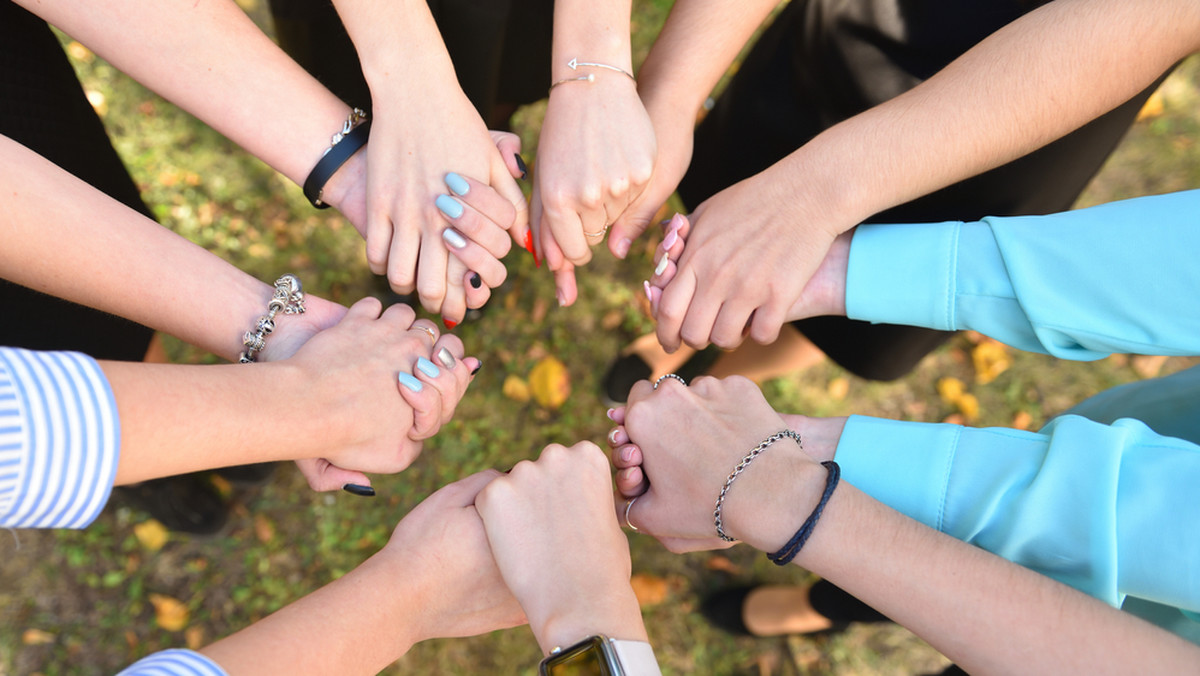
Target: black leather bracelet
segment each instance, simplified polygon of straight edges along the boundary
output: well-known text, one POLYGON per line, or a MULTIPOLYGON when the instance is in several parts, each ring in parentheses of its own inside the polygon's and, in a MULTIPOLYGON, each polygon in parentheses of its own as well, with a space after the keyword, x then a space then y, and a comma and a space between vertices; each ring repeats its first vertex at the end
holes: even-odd
POLYGON ((368 142, 371 120, 366 119, 344 135, 340 141, 332 146, 316 164, 304 182, 303 191, 306 198, 318 209, 328 208, 330 205, 322 201, 322 193, 326 183, 339 168, 357 151, 368 142))

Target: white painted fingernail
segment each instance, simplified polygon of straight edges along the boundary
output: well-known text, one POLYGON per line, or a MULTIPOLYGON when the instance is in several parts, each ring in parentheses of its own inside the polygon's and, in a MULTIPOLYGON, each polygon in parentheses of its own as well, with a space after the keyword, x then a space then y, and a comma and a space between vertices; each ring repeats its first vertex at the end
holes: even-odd
POLYGON ((461 235, 451 228, 443 229, 442 236, 448 245, 456 249, 461 249, 465 247, 467 243, 465 239, 461 235))
POLYGON ((666 269, 670 259, 668 254, 665 251, 664 253, 655 269, 654 274, 656 276, 661 276, 666 269))

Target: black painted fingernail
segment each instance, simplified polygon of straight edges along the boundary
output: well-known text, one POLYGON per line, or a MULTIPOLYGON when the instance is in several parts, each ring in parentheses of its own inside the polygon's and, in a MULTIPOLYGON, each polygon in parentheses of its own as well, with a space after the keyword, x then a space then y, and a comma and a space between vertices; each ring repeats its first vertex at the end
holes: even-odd
POLYGON ((526 179, 528 173, 527 166, 522 156, 518 153, 514 153, 515 160, 519 169, 521 173, 520 179, 526 179))
POLYGON ((482 367, 482 363, 483 362, 479 361, 474 369, 470 371, 470 375, 474 376, 482 367))
POLYGON ((376 495, 376 491, 370 486, 349 483, 341 487, 344 491, 357 496, 366 497, 373 497, 376 495))
POLYGON ((478 289, 482 286, 482 281, 480 275, 477 273, 473 273, 469 279, 469 283, 473 288, 478 289))

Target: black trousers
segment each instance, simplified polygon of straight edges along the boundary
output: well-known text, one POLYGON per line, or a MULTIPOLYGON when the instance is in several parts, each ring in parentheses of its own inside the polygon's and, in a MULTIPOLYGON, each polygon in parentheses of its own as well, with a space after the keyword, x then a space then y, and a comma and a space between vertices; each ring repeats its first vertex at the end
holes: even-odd
MULTIPOLYGON (((41 20, 8 0, 0 0, 0 134, 15 140, 127 206, 149 217, 151 213, 141 199, 139 191, 111 144, 101 122, 90 105, 72 67, 51 29, 41 20)), ((0 345, 46 350, 77 350, 101 359, 140 361, 144 357, 153 331, 138 324, 0 280, 0 345)), ((78 284, 88 284, 87 278, 80 277, 78 284)))
MULTIPOLYGON (((696 133, 694 157, 678 191, 690 209, 731 185, 766 169, 829 127, 919 84, 985 37, 1042 3, 1023 0, 867 0, 793 0, 766 30, 696 133)), ((904 223, 978 219, 987 216, 1047 214, 1069 209, 1130 126, 1157 83, 1126 103, 1058 141, 1013 162, 872 217, 868 222, 904 223)), ((842 367, 864 378, 890 380, 907 374, 923 356, 943 342, 950 334, 921 328, 876 324, 834 317, 819 317, 794 323, 796 327, 842 367)))

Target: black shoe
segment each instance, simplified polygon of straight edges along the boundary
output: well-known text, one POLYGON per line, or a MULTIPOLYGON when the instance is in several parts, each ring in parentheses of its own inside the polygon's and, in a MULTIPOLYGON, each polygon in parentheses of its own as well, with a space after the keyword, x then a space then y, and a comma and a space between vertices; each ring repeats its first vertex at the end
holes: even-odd
POLYGON ((713 625, 731 634, 738 636, 752 636, 744 621, 743 610, 746 598, 757 586, 753 585, 723 589, 706 598, 701 605, 701 613, 713 625))
POLYGON ((197 535, 212 535, 222 530, 228 521, 229 509, 206 476, 201 474, 191 474, 154 480, 117 488, 121 495, 159 521, 169 530, 197 535))
MULTIPOLYGON (((636 382, 650 378, 652 371, 651 366, 636 354, 621 356, 610 365, 602 380, 602 395, 607 406, 618 406, 627 403, 629 393, 636 382)), ((721 349, 714 346, 710 346, 697 352, 674 372, 688 382, 708 371, 721 354, 721 349)))

